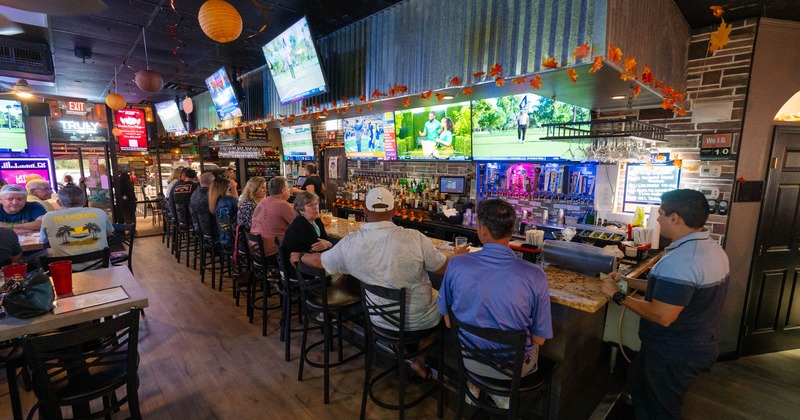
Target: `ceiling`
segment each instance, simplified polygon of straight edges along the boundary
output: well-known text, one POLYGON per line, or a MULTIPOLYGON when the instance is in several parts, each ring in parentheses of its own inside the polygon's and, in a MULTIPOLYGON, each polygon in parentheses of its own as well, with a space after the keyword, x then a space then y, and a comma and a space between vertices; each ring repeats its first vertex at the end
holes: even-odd
MULTIPOLYGON (((197 18, 198 11, 203 2, 199 0, 173 0, 176 10, 171 9, 171 0, 103 0, 108 6, 106 10, 98 13, 75 16, 48 16, 49 27, 23 25, 26 33, 13 36, 13 39, 49 44, 53 53, 56 83, 33 85, 37 92, 101 101, 113 86, 114 73, 117 69, 118 91, 129 103, 152 102, 181 98, 186 94, 193 95, 206 90, 203 80, 223 65, 233 72, 243 72, 262 66, 265 62, 260 47, 305 15, 315 36, 323 36, 397 3, 403 0, 228 0, 242 15, 244 28, 239 39, 227 44, 220 44, 209 39, 200 29, 197 18), (165 89, 155 94, 142 92, 132 81, 134 72, 145 68, 149 65, 164 77, 165 89), (269 9, 266 30, 258 33, 265 20, 261 10, 253 5, 255 1, 269 9), (91 52, 91 57, 81 58, 76 56, 76 48, 91 52), (142 27, 146 28, 147 58, 143 44, 142 27)), ((718 23, 708 8, 713 5, 726 6, 725 18, 729 21, 756 16, 800 21, 800 0, 674 0, 692 29, 718 23)), ((13 84, 13 79, 5 79, 13 84)))

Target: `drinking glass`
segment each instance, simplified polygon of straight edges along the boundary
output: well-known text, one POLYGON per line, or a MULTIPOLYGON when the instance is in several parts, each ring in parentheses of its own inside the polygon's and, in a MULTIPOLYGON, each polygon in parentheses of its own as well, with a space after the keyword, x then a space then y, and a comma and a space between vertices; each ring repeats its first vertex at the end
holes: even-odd
POLYGON ((454 245, 458 248, 465 247, 467 246, 467 238, 462 236, 457 236, 459 237, 455 237, 454 245))
POLYGON ((356 215, 351 213, 351 214, 348 215, 348 223, 352 225, 355 221, 356 220, 355 216, 356 215))

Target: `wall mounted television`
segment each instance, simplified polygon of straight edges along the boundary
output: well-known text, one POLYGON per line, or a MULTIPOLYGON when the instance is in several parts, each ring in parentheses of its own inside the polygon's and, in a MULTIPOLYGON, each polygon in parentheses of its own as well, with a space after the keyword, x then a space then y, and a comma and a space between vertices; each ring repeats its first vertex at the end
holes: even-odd
POLYGON ((282 105, 298 101, 305 98, 326 92, 328 90, 318 54, 305 16, 274 39, 263 46, 262 50, 275 85, 282 105))
POLYGON ((434 160, 467 161, 472 158, 472 114, 469 102, 458 103, 411 109, 395 112, 395 123, 398 160, 434 160))
POLYGON ((155 106, 157 114, 165 131, 170 133, 183 134, 188 133, 182 119, 177 105, 173 99, 165 102, 156 103, 155 106))
POLYGON ((465 194, 466 188, 466 182, 465 177, 448 177, 442 176, 440 178, 439 189, 440 193, 447 194, 456 194, 460 195, 465 194))
POLYGON ((224 121, 230 119, 243 116, 229 78, 224 66, 205 80, 213 101, 220 120, 224 121))
POLYGON ((576 143, 538 140, 546 134, 542 124, 575 121, 588 121, 590 117, 590 110, 532 94, 522 94, 472 101, 472 107, 474 124, 472 131, 473 159, 484 161, 581 161, 585 156, 576 143), (523 127, 521 122, 527 122, 523 127))
POLYGON ((284 160, 289 161, 314 161, 314 154, 311 129, 311 124, 305 124, 280 128, 282 146, 283 150, 284 160))
POLYGON ((22 117, 22 106, 19 101, 0 99, 0 152, 21 153, 26 153, 28 148, 24 123, 22 117))
POLYGON ((393 111, 380 114, 359 116, 342 120, 342 125, 346 158, 353 159, 364 159, 393 160, 397 159, 395 124, 393 111))

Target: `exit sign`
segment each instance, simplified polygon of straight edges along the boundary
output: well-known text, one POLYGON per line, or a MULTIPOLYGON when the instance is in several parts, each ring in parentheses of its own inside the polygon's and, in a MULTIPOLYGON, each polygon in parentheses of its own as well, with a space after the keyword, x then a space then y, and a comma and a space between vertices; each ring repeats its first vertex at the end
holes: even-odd
POLYGON ((729 160, 733 159, 732 154, 732 133, 722 133, 720 134, 703 134, 701 140, 701 144, 700 157, 701 161, 725 160, 729 160))
POLYGON ((81 114, 81 115, 86 113, 86 102, 80 101, 67 101, 66 112, 68 114, 81 114))

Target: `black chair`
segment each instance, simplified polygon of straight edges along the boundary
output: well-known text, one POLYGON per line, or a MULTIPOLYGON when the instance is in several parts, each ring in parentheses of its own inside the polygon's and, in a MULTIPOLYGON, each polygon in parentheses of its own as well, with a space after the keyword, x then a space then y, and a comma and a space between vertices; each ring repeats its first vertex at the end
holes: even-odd
POLYGON ((93 270, 101 268, 108 268, 110 265, 110 248, 107 247, 100 250, 83 254, 75 255, 52 257, 44 256, 40 257, 40 266, 49 273, 49 264, 58 261, 70 260, 72 262, 73 272, 80 272, 93 270), (92 263, 81 269, 75 269, 75 265, 85 263, 92 263))
POLYGON ((442 418, 443 410, 443 375, 440 367, 437 382, 411 402, 405 402, 405 388, 409 368, 406 364, 406 360, 414 358, 436 348, 438 352, 437 361, 443 361, 443 330, 441 322, 435 327, 423 330, 410 331, 406 329, 407 319, 406 288, 392 289, 361 282, 361 289, 363 310, 366 319, 365 338, 365 346, 367 350, 365 369, 365 375, 360 418, 364 419, 366 414, 367 398, 385 409, 398 410, 400 419, 404 418, 405 410, 415 406, 439 389, 438 397, 437 418, 442 418), (391 404, 381 400, 373 393, 373 388, 377 382, 387 377, 396 370, 399 386, 399 396, 397 404, 391 404), (377 356, 388 358, 393 362, 392 366, 372 377, 372 366, 377 356), (376 317, 394 328, 385 328, 374 324, 372 317, 376 317), (421 341, 435 334, 438 340, 420 347, 421 341))
POLYGON ((300 323, 302 323, 302 303, 300 299, 301 295, 299 284, 298 275, 294 272, 294 268, 289 262, 289 254, 285 248, 281 246, 279 238, 275 236, 276 255, 281 275, 279 286, 282 300, 281 304, 282 312, 280 323, 281 331, 280 339, 284 342, 285 350, 285 361, 290 361, 291 333, 304 331, 302 325, 295 328, 292 327, 292 317, 297 316, 300 323))
POLYGON ((133 275, 132 264, 132 256, 134 245, 134 241, 136 232, 136 228, 135 224, 113 224, 114 233, 122 236, 120 244, 124 249, 121 251, 112 252, 110 256, 110 261, 112 265, 121 265, 125 262, 133 275))
POLYGON ((540 355, 536 372, 521 377, 527 340, 530 335, 530 331, 505 331, 498 329, 476 327, 459 321, 448 307, 450 323, 454 340, 457 342, 459 359, 458 369, 459 373, 459 392, 458 403, 455 419, 461 419, 464 410, 465 396, 483 411, 493 414, 506 416, 511 419, 517 419, 520 401, 519 393, 533 391, 543 388, 541 403, 542 407, 541 418, 549 418, 550 382, 557 363, 540 355), (466 369, 464 363, 467 359, 485 365, 507 379, 499 379, 479 375, 466 369), (498 407, 489 401, 489 394, 509 398, 509 407, 506 409, 498 407), (494 348, 488 349, 476 344, 475 337, 494 343, 494 348), (480 395, 476 396, 468 389, 467 380, 480 389, 480 395))
POLYGON ((165 243, 168 249, 172 246, 172 240, 173 224, 175 223, 175 219, 169 210, 168 200, 163 193, 159 192, 157 195, 160 205, 162 213, 162 218, 163 222, 162 229, 162 243, 165 243))
POLYGON ((220 268, 220 272, 224 272, 226 258, 222 248, 217 239, 217 236, 215 231, 213 215, 209 214, 205 215, 200 215, 200 221, 199 226, 200 240, 199 245, 201 282, 205 283, 205 275, 207 270, 211 271, 212 283, 211 285, 212 289, 216 288, 217 262, 219 262, 220 268))
POLYGON ((30 390, 31 386, 24 355, 21 346, 17 340, 0 343, 0 350, 4 353, 0 358, 0 368, 5 370, 11 405, 11 411, 14 420, 23 420, 22 407, 17 379, 17 371, 22 370, 22 376, 25 380, 26 384, 26 389, 30 390))
MULTIPOLYGON (((199 239, 194 230, 194 226, 191 219, 188 204, 183 203, 175 205, 177 226, 176 237, 175 255, 178 263, 181 263, 181 254, 185 252, 185 264, 187 268, 190 266, 190 253, 198 254, 197 249, 199 245, 199 239)), ((193 269, 196 269, 197 260, 195 260, 193 269)))
POLYGON ((300 360, 298 374, 298 381, 303 381, 304 364, 323 369, 324 393, 324 403, 329 404, 329 369, 342 365, 361 356, 365 352, 359 351, 345 359, 343 354, 342 337, 342 325, 349 319, 344 319, 345 312, 360 303, 360 296, 351 292, 342 286, 327 286, 328 280, 324 270, 306 266, 301 263, 294 267, 299 276, 301 293, 303 304, 303 330, 300 360), (309 329, 309 323, 312 319, 322 327, 323 338, 317 342, 307 345, 307 337, 309 329), (318 363, 309 359, 309 352, 321 345, 323 346, 323 363, 318 363), (334 339, 338 339, 337 349, 338 357, 336 362, 330 362, 331 345, 334 339), (335 322, 338 333, 333 334, 332 329, 335 322), (320 314, 322 318, 320 322, 313 314, 320 314))
POLYGON ((253 322, 255 310, 260 310, 262 318, 262 336, 267 336, 267 322, 268 316, 267 311, 281 308, 280 302, 275 304, 269 305, 269 298, 279 296, 279 292, 272 287, 273 284, 277 284, 280 280, 277 264, 270 262, 264 254, 264 247, 261 235, 255 234, 245 233, 245 235, 250 262, 250 267, 253 277, 248 286, 245 288, 247 297, 247 312, 249 319, 249 323, 253 322))
POLYGON ((39 336, 25 336, 22 341, 25 355, 32 374, 34 392, 38 401, 27 418, 32 418, 35 410, 39 410, 41 418, 62 419, 61 406, 72 406, 74 418, 93 418, 109 416, 127 402, 131 419, 141 419, 138 397, 138 356, 139 308, 132 308, 128 313, 109 320, 94 323, 61 333, 39 336), (89 413, 89 403, 99 398, 103 399, 103 409, 97 412, 89 413), (115 390, 126 387, 126 395, 122 398, 117 398, 115 390))

